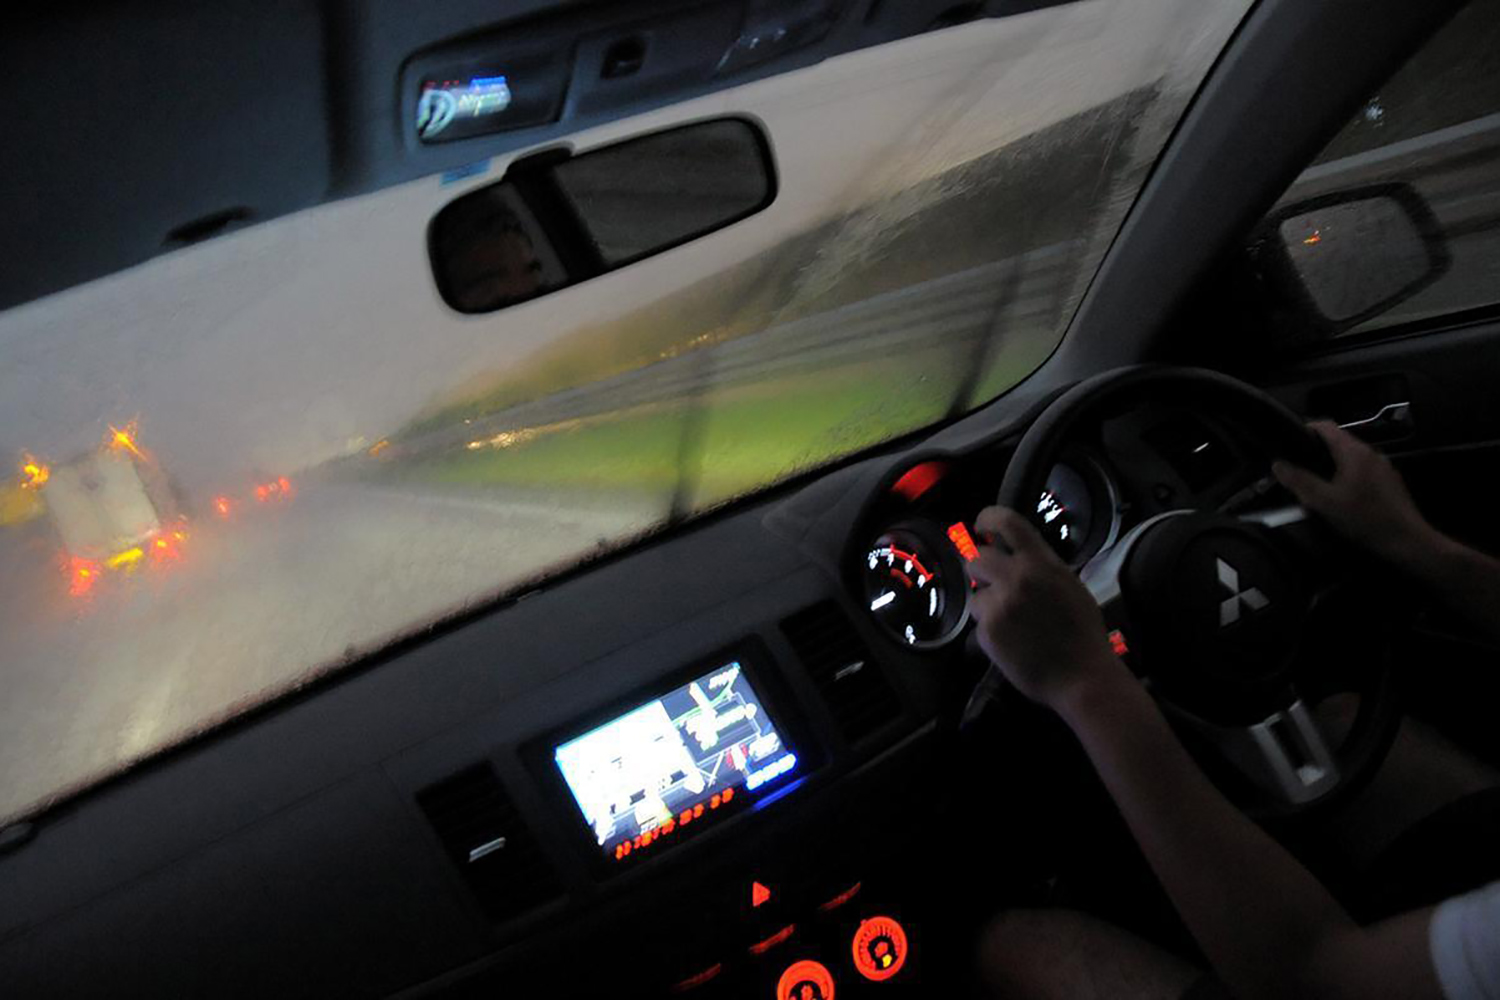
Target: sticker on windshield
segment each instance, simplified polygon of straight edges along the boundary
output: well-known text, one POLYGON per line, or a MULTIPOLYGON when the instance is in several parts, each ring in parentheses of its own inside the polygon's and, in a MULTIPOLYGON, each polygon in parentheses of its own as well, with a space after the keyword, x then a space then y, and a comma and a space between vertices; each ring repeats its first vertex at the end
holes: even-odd
POLYGON ((418 135, 425 142, 435 138, 460 117, 477 118, 500 113, 511 105, 512 94, 505 75, 473 77, 466 81, 456 79, 439 82, 430 81, 425 84, 418 102, 416 124, 418 135))

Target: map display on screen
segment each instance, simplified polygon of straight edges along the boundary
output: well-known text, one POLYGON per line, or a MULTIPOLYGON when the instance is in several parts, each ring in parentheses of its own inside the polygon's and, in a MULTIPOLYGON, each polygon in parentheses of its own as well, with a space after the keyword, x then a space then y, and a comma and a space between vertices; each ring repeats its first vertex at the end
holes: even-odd
POLYGON ((676 829, 728 804, 738 795, 762 788, 794 770, 797 762, 738 663, 733 661, 554 749, 554 759, 602 850, 619 858, 674 833, 676 829))

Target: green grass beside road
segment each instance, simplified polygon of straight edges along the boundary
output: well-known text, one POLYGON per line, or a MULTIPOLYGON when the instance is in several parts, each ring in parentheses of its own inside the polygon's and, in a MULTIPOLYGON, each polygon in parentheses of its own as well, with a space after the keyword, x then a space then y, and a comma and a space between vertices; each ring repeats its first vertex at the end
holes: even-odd
MULTIPOLYGON (((946 415, 965 360, 938 350, 910 358, 873 360, 837 370, 784 376, 767 383, 716 390, 703 398, 696 412, 689 400, 637 408, 548 429, 508 447, 487 447, 442 455, 403 468, 398 475, 411 481, 475 487, 512 486, 601 491, 623 490, 670 493, 677 482, 684 433, 692 426, 696 435, 697 480, 691 505, 699 509, 931 424, 946 415)), ((1010 346, 979 382, 979 389, 986 397, 1004 390, 1035 368, 1052 345, 1037 338, 1010 346)))

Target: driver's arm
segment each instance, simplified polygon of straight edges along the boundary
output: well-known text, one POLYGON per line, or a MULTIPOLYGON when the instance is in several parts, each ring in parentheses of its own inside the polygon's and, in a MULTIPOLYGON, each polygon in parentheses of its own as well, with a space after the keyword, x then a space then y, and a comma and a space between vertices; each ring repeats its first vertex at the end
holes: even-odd
POLYGON ((1366 929, 1358 926, 1307 869, 1235 808, 1211 785, 1176 738, 1150 696, 1108 648, 1098 607, 1076 577, 1021 515, 1003 508, 988 508, 975 525, 997 544, 984 546, 970 571, 981 587, 972 600, 982 646, 1004 673, 1025 695, 1054 709, 1073 729, 1130 826, 1145 855, 1218 974, 1236 994, 1247 997, 1436 997, 1440 995, 1426 940, 1432 911, 1414 912, 1366 929))
POLYGON ((1470 548, 1438 532, 1420 513, 1400 476, 1388 459, 1353 435, 1328 422, 1315 422, 1310 426, 1326 441, 1337 470, 1330 481, 1305 470, 1279 462, 1272 467, 1277 477, 1305 507, 1322 517, 1332 528, 1415 579, 1478 628, 1492 641, 1500 644, 1500 561, 1470 548))

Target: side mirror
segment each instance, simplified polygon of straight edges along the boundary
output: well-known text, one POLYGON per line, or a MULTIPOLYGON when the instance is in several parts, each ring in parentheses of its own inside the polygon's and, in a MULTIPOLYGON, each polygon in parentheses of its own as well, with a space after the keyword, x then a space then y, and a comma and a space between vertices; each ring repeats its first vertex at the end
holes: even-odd
POLYGON ((690 124, 573 155, 564 150, 547 150, 513 164, 502 180, 465 194, 442 208, 428 227, 429 252, 437 287, 445 302, 460 313, 488 313, 556 291, 657 254, 713 232, 765 209, 776 197, 776 178, 768 141, 756 124, 742 118, 724 118, 690 124))
POLYGON ((1409 185, 1397 183, 1344 190, 1278 209, 1266 219, 1254 242, 1263 278, 1292 308, 1315 339, 1325 339, 1355 327, 1416 294, 1440 278, 1452 264, 1441 229, 1427 204, 1409 185))

